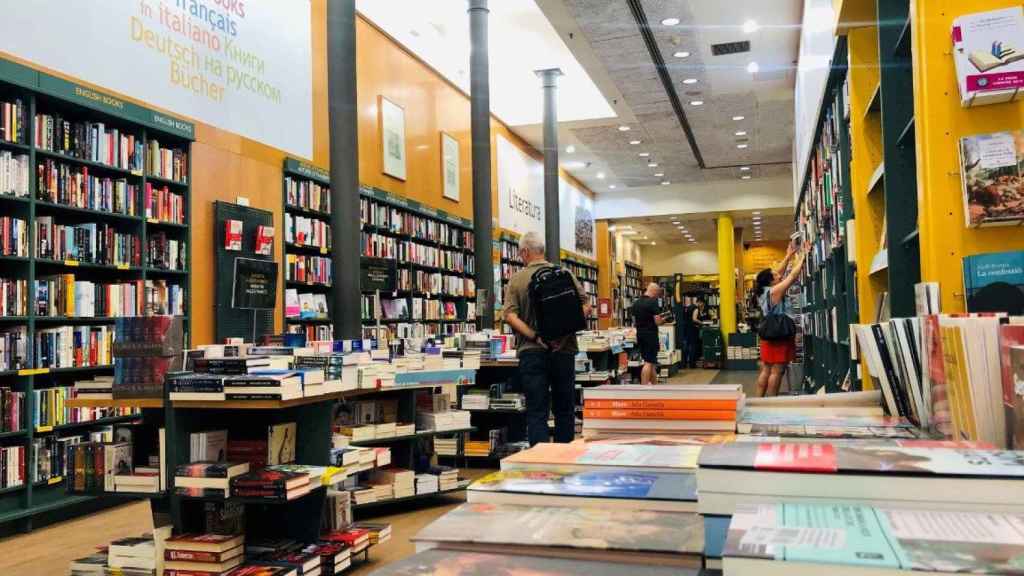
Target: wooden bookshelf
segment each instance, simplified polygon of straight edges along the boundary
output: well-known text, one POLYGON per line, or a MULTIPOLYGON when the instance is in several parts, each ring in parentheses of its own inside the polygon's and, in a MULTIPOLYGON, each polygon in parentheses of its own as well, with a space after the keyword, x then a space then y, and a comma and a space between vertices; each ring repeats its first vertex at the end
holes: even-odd
POLYGON ((624 273, 622 277, 622 317, 623 325, 628 326, 632 325, 633 321, 632 314, 632 303, 644 293, 642 268, 630 262, 626 261, 624 264, 624 273))
MULTIPOLYGON (((330 228, 331 224, 330 186, 330 176, 327 171, 296 159, 286 157, 283 168, 282 202, 284 217, 284 229, 281 234, 284 250, 284 267, 289 265, 289 256, 309 256, 330 258, 332 252, 330 228), (326 234, 323 238, 307 239, 300 243, 296 231, 300 220, 325 225, 326 234)), ((333 299, 331 295, 332 288, 288 282, 286 291, 295 290, 298 295, 311 294, 315 297, 323 296, 327 302, 327 316, 305 317, 288 316, 287 304, 282 313, 286 333, 304 333, 308 340, 333 340, 333 299)))
MULTIPOLYGON (((113 328, 114 317, 40 316, 35 299, 35 280, 71 273, 79 281, 120 283, 141 282, 143 290, 136 295, 145 314, 174 312, 149 307, 146 286, 177 286, 183 290, 180 300, 187 348, 191 291, 190 250, 191 143, 195 137, 193 124, 106 93, 96 99, 97 91, 5 60, 0 60, 0 101, 20 101, 24 106, 24 127, 17 142, 0 141, 0 150, 24 157, 29 169, 28 188, 20 195, 0 195, 0 212, 26 222, 27 253, 4 257, 4 277, 25 281, 29 296, 25 313, 3 319, 4 330, 23 328, 27 351, 23 366, 4 372, 8 377, 5 385, 26 395, 23 431, 0 436, 0 447, 24 446, 26 482, 0 494, 0 530, 31 530, 33 518, 49 511, 98 502, 95 495, 67 495, 59 471, 51 471, 51 478, 34 478, 37 467, 33 447, 40 440, 78 435, 94 427, 126 422, 138 418, 118 413, 94 421, 42 427, 31 424, 39 391, 73 385, 76 379, 113 373, 113 364, 59 366, 42 364, 44 359, 33 357, 35 340, 48 329, 70 326, 84 329, 113 328), (104 224, 138 241, 138 259, 94 261, 37 257, 36 223, 42 217, 51 217, 54 225, 104 224), (121 135, 139 146, 115 158, 112 152, 102 161, 80 148, 66 153, 53 149, 40 137, 50 130, 36 131, 37 117, 48 120, 53 126, 70 127, 84 141, 88 132, 110 143, 121 135), (52 198, 39 175, 51 170, 101 179, 96 186, 123 187, 125 200, 94 203, 94 197, 78 205, 58 192, 52 198), (171 262, 150 252, 150 242, 161 242, 168 247, 171 240, 184 244, 176 270, 165 269, 171 262), (146 199, 150 192, 174 198, 181 214, 146 213, 146 199), (162 158, 166 150, 167 162, 151 162, 157 152, 162 158)), ((66 408, 141 408, 142 401, 96 404, 82 400, 70 400, 66 408)))

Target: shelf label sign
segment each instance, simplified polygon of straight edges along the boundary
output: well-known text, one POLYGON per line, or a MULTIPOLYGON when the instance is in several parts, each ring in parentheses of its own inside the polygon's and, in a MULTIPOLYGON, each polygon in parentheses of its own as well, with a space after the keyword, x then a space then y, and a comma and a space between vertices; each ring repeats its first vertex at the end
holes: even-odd
POLYGON ((523 152, 502 136, 497 135, 497 162, 499 194, 499 205, 498 210, 500 227, 521 234, 532 231, 544 238, 545 224, 543 178, 543 165, 523 152))
MULTIPOLYGON (((287 2, 261 2, 222 0, 146 0, 115 2, 104 0, 37 0, 9 3, 0 22, 0 51, 168 111, 195 119, 303 157, 312 157, 312 105, 311 0, 294 0, 287 2), (38 42, 36 30, 47 29, 48 42, 38 42)), ((154 111, 145 121, 166 131, 191 137, 191 124, 154 111)), ((75 99, 89 98, 93 107, 110 108, 125 104, 117 98, 88 90, 75 99)))

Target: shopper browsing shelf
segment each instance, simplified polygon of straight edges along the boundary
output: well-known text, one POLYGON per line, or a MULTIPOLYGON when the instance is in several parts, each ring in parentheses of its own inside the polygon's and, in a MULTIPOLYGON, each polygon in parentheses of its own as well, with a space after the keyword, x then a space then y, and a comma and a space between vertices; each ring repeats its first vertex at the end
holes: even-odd
POLYGON ((574 440, 574 419, 575 355, 578 349, 575 331, 585 328, 589 308, 583 288, 571 272, 553 265, 545 260, 545 244, 538 234, 528 232, 520 239, 519 256, 525 267, 511 277, 506 290, 504 320, 516 332, 520 377, 526 398, 528 439, 531 445, 548 441, 548 413, 553 411, 555 422, 555 441, 565 443, 574 440))
POLYGON ((657 284, 652 282, 648 285, 644 294, 633 303, 632 312, 637 333, 637 342, 644 365, 641 370, 641 384, 655 384, 658 370, 657 359, 660 348, 658 331, 658 327, 666 322, 666 316, 660 312, 661 308, 660 300, 662 293, 662 288, 657 284))
POLYGON ((793 240, 788 247, 786 256, 774 269, 768 268, 761 271, 756 278, 756 288, 763 317, 758 332, 760 340, 761 367, 757 382, 757 397, 777 395, 782 377, 788 365, 795 358, 795 323, 791 317, 788 303, 785 297, 789 288, 798 279, 805 260, 805 253, 793 240))

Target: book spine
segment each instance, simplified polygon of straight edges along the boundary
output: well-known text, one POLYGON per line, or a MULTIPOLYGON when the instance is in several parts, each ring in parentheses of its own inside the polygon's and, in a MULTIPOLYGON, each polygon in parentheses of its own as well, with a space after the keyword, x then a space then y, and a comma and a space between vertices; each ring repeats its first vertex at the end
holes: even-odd
POLYGON ((584 399, 584 408, 601 409, 638 410, 724 410, 735 411, 737 402, 733 400, 624 400, 599 399, 584 399))
POLYGON ((728 421, 736 419, 736 412, 725 410, 629 410, 607 409, 596 409, 584 408, 584 418, 603 419, 641 419, 682 420, 728 421))
POLYGON ((223 561, 221 553, 217 552, 183 550, 165 549, 165 559, 171 561, 187 561, 198 562, 219 563, 223 561))

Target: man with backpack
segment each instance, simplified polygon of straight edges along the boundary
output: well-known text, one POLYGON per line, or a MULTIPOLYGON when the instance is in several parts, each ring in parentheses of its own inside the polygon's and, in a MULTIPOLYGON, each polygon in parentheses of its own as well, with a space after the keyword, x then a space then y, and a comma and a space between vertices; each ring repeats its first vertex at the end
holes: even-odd
POLYGON ((583 288, 571 273, 546 261, 544 242, 538 234, 529 231, 519 242, 519 255, 525 266, 509 280, 504 301, 504 320, 516 333, 520 376, 527 406, 527 431, 530 445, 549 441, 548 414, 553 411, 555 421, 555 441, 562 443, 572 442, 575 434, 574 399, 575 387, 575 356, 578 350, 576 332, 585 328, 588 308, 583 288))

